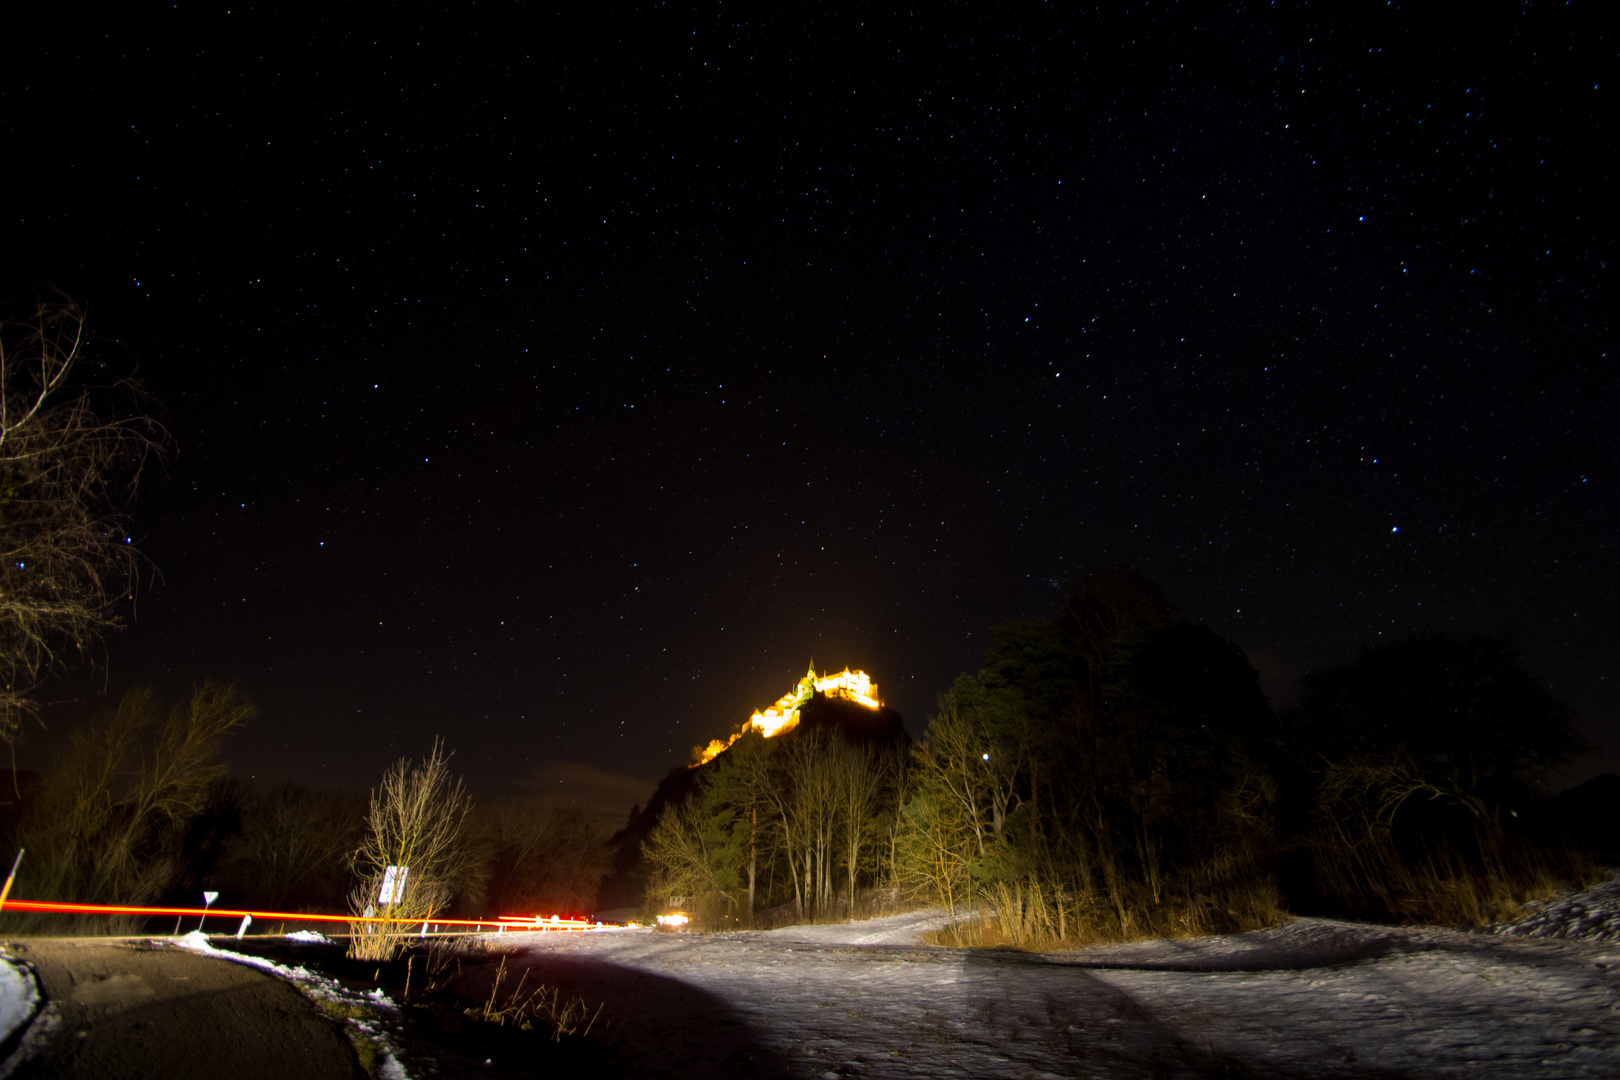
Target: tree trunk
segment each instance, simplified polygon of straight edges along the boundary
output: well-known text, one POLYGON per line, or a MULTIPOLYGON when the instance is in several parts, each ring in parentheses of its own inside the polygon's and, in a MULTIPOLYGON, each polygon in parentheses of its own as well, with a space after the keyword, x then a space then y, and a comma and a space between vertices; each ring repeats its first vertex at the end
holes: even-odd
POLYGON ((787 853, 790 870, 792 875, 795 897, 795 914, 802 917, 804 913, 804 897, 799 876, 796 855, 793 849, 789 847, 787 853))
POLYGON ((751 823, 749 843, 748 891, 747 898, 747 912, 751 926, 755 908, 757 869, 757 825, 758 811, 756 807, 751 810, 751 823))

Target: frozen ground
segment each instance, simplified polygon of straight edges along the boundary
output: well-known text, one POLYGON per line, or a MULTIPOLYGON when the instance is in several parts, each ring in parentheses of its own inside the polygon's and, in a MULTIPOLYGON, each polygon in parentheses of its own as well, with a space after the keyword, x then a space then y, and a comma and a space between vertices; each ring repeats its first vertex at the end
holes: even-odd
POLYGON ((1500 925, 1496 932, 1507 935, 1540 938, 1558 938, 1605 942, 1620 945, 1620 875, 1606 882, 1570 896, 1560 898, 1544 905, 1535 903, 1531 912, 1516 920, 1500 925))
MULTIPOLYGON (((921 934, 947 921, 936 911, 860 923, 714 935, 660 934, 649 930, 508 934, 489 941, 520 950, 508 967, 602 1005, 608 1056, 580 1075, 599 1077, 1191 1077, 1620 1077, 1620 882, 1612 881, 1542 906, 1490 934, 1304 919, 1250 935, 1141 943, 1053 955, 943 949, 921 945, 921 934)), ((249 983, 221 981, 217 967, 185 968, 223 958, 253 967, 321 1002, 366 1004, 373 1019, 354 1023, 379 1044, 383 1076, 405 1075, 390 1049, 416 1022, 378 993, 362 994, 305 968, 221 950, 196 934, 178 943, 17 943, 45 979, 74 949, 86 954, 77 983, 59 973, 42 1011, 28 964, 0 960, 0 1055, 12 1067, 36 1051, 84 1068, 60 1074, 90 1076, 135 1045, 174 1066, 193 1065, 209 1074, 227 1052, 281 1039, 305 1046, 311 1033, 287 1034, 304 1013, 249 983), (158 998, 186 985, 196 989, 165 1013, 158 998), (224 1020, 196 1019, 205 1002, 228 1010, 224 1020)), ((488 1072, 463 1068, 419 1038, 409 1072, 420 1080, 446 1080, 488 1072)), ((495 967, 487 955, 464 973, 475 984, 495 967)), ((489 988, 461 987, 476 1000, 489 988)))
POLYGON ((7 1074, 3 1062, 8 1058, 21 1036, 23 1027, 33 1018, 41 1003, 33 975, 10 956, 0 951, 0 1076, 7 1074))
POLYGON ((1390 928, 1308 918, 1249 935, 1143 943, 1056 955, 938 949, 919 945, 919 934, 943 922, 938 912, 839 926, 713 935, 660 934, 646 929, 600 933, 504 935, 541 977, 605 1004, 623 1074, 652 1076, 1069 1077, 1334 1076, 1613 1077, 1620 1075, 1620 940, 1589 940, 1604 918, 1620 917, 1620 888, 1610 884, 1548 906, 1539 914, 1543 937, 1511 927, 1498 936, 1431 928, 1390 928))

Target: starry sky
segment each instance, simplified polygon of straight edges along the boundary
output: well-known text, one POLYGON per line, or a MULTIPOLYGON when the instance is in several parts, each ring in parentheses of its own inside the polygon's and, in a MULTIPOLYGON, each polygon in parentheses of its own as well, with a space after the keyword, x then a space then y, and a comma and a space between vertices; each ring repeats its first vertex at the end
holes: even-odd
POLYGON ((369 787, 387 762, 445 737, 476 796, 516 792, 565 770, 650 781, 787 690, 806 665, 865 668, 916 734, 955 673, 976 667, 996 622, 1046 616, 1081 571, 1126 561, 1161 583, 1179 607, 1245 646, 1275 704, 1287 704, 1301 676, 1382 637, 1426 632, 1511 634, 1604 750, 1571 778, 1620 767, 1617 386, 1614 361, 1614 36, 1596 3, 1532 3, 1450 19, 1415 4, 940 5, 861 16, 814 5, 542 5, 484 2, 441 6, 333 4, 309 20, 265 4, 133 6, 106 22, 75 11, 6 36, 0 122, 8 152, 2 295, 18 301, 51 282, 88 304, 106 370, 137 371, 164 408, 177 453, 134 508, 134 534, 160 571, 95 673, 61 680, 22 762, 38 760, 77 714, 140 682, 179 692, 201 678, 235 679, 264 709, 228 752, 244 780, 369 787))

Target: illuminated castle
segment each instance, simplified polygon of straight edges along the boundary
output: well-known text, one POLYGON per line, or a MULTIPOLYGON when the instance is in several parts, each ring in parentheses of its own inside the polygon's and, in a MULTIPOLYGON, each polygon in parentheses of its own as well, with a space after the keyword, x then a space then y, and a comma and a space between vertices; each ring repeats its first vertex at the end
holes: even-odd
POLYGON ((707 763, 725 750, 746 732, 756 730, 768 738, 793 729, 799 722, 801 709, 817 692, 829 698, 848 700, 874 710, 882 708, 882 703, 877 697, 877 687, 864 672, 846 669, 841 673, 818 677, 812 662, 806 674, 792 690, 767 709, 753 713, 749 721, 727 740, 712 740, 707 747, 694 747, 694 767, 707 763))

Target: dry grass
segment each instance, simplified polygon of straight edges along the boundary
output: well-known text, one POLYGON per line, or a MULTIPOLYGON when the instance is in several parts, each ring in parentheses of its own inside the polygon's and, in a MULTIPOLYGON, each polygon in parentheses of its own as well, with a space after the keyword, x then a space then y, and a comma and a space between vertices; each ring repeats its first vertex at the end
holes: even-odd
MULTIPOLYGON (((1116 879, 1115 892, 1068 890, 1037 880, 992 883, 977 897, 979 914, 924 936, 927 943, 949 947, 1058 951, 1151 938, 1173 938, 1253 931, 1288 920, 1274 878, 1258 872, 1245 879, 1238 866, 1212 866, 1196 876, 1203 888, 1184 883, 1154 891, 1116 879)), ((1334 908, 1345 915, 1382 921, 1480 928, 1518 916, 1528 902, 1548 900, 1569 885, 1586 886, 1603 878, 1593 859, 1572 850, 1553 850, 1528 842, 1504 840, 1492 845, 1480 845, 1465 857, 1446 845, 1403 856, 1391 843, 1370 844, 1353 850, 1323 844, 1315 850, 1315 879, 1334 908)))
POLYGON ((420 958, 423 962, 418 992, 430 996, 435 992, 450 986, 461 974, 461 952, 466 951, 465 947, 458 947, 443 939, 439 939, 407 957, 406 974, 403 999, 409 1003, 413 979, 416 975, 416 960, 420 958))
POLYGON ((1529 843, 1508 840, 1480 846, 1466 858, 1446 844, 1404 855, 1386 840, 1351 850, 1323 847, 1316 852, 1315 869, 1327 897, 1352 915, 1401 922, 1481 928, 1517 916, 1528 902, 1549 899, 1570 883, 1583 887, 1603 879, 1592 858, 1574 850, 1548 849, 1529 843))
POLYGON ((1017 883, 995 882, 983 897, 988 906, 984 914, 924 935, 924 942, 948 947, 1013 949, 1040 952, 1073 950, 1103 944, 1154 938, 1176 938, 1252 931, 1288 920, 1272 878, 1268 877, 1226 886, 1217 894, 1155 900, 1144 891, 1129 898, 1109 898, 1057 889, 1036 880, 1017 883))
POLYGON ((531 973, 525 969, 513 986, 507 963, 522 951, 490 938, 472 937, 458 940, 442 939, 411 948, 403 961, 392 961, 396 979, 403 965, 405 983, 401 999, 412 1006, 448 1007, 474 1020, 517 1031, 547 1033, 553 1043, 568 1037, 584 1037, 600 1025, 601 1005, 593 1013, 582 996, 565 996, 559 988, 529 981, 531 973), (475 992, 466 984, 482 985, 479 970, 493 968, 487 993, 475 992))
POLYGON ((553 1041, 559 1041, 565 1036, 588 1036, 600 1015, 602 1006, 591 1012, 583 998, 576 995, 565 1000, 559 988, 539 984, 527 988, 528 970, 524 971, 517 985, 503 995, 502 986, 507 978, 507 957, 503 956, 496 971, 489 996, 480 1006, 464 1009, 465 1013, 488 1023, 524 1030, 549 1029, 553 1041))

